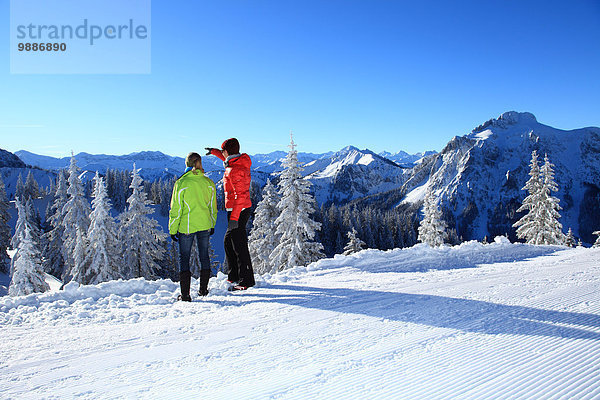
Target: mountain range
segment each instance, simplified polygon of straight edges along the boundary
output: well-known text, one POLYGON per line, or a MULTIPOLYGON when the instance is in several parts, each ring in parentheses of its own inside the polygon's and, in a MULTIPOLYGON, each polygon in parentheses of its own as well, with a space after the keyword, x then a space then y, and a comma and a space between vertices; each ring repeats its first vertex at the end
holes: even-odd
MULTIPOLYGON (((369 150, 361 150, 352 146, 347 146, 339 151, 317 154, 300 152, 297 157, 304 166, 304 175, 315 184, 315 192, 318 203, 329 202, 342 203, 368 195, 392 189, 403 182, 402 174, 422 160, 424 153, 410 154, 403 152, 394 154, 386 153, 389 158, 376 154, 369 150)), ((171 156, 155 151, 146 151, 121 156, 81 153, 74 155, 78 165, 82 170, 103 173, 108 169, 131 170, 134 163, 144 179, 152 181, 160 179, 176 177, 182 173, 185 163, 184 158, 171 156)), ((252 155, 253 180, 261 186, 269 179, 273 179, 282 169, 282 162, 288 153, 282 151, 276 151, 271 153, 252 155)), ((39 155, 22 150, 15 153, 25 164, 53 171, 69 167, 71 157, 57 158, 39 155)), ((215 156, 203 157, 203 165, 207 175, 217 182, 222 178, 223 163, 215 156)), ((425 154, 436 154, 429 152, 425 154)))
MULTIPOLYGON (((348 146, 339 151, 320 154, 299 153, 298 157, 303 165, 305 177, 313 183, 315 197, 319 204, 350 204, 359 207, 367 202, 383 208, 415 211, 429 188, 440 197, 445 218, 462 239, 479 239, 503 234, 515 239, 512 225, 518 218, 516 211, 526 194, 522 189, 528 177, 531 152, 536 149, 542 162, 545 155, 554 163, 562 216, 561 221, 565 232, 570 227, 584 242, 591 243, 596 239, 591 232, 600 229, 600 128, 590 127, 572 130, 561 130, 539 123, 532 113, 511 111, 483 123, 464 135, 452 138, 440 153, 428 152, 410 155, 404 152, 377 154, 369 150, 348 146)), ((177 176, 183 171, 184 159, 157 152, 142 152, 121 156, 97 155, 82 153, 74 156, 83 170, 104 172, 107 168, 130 170, 134 162, 141 170, 141 174, 147 181, 177 176)), ((70 158, 60 159, 38 155, 25 151, 18 151, 17 157, 7 152, 0 153, 0 165, 3 177, 10 175, 7 191, 10 195, 10 181, 24 164, 52 171, 68 167, 70 158)), ((286 152, 278 151, 272 153, 252 155, 253 180, 262 186, 268 179, 276 179, 286 152)), ((208 176, 217 182, 222 176, 222 162, 215 157, 203 157, 203 163, 208 176)), ((41 176, 54 173, 35 169, 34 175, 42 186, 52 177, 41 176)))

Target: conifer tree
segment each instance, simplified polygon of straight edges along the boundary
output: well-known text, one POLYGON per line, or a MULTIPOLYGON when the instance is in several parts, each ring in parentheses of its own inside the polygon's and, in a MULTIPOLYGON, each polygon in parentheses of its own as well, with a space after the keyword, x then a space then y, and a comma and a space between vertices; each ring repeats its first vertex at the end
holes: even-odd
POLYGON ((67 184, 64 171, 59 171, 57 180, 57 184, 55 188, 54 200, 52 204, 50 214, 47 218, 48 228, 49 230, 46 235, 46 246, 44 252, 44 268, 46 272, 58 278, 62 276, 64 271, 63 244, 63 238, 64 228, 62 223, 64 216, 63 212, 64 207, 68 200, 67 184))
POLYGON ((526 243, 533 243, 536 239, 536 233, 540 228, 540 222, 537 216, 537 206, 540 201, 540 194, 542 186, 542 181, 539 168, 537 152, 533 150, 530 165, 529 179, 521 190, 527 190, 528 194, 523 201, 521 206, 516 212, 528 211, 529 212, 512 226, 517 227, 517 238, 525 239, 526 243))
POLYGON ((542 212, 541 216, 544 222, 544 231, 540 233, 540 239, 546 244, 563 245, 565 241, 565 236, 562 230, 562 225, 558 220, 561 216, 558 211, 562 209, 559 204, 559 199, 550 193, 558 191, 558 186, 554 179, 554 166, 550 161, 546 153, 544 163, 541 169, 541 173, 543 177, 543 184, 541 194, 541 198, 542 212))
POLYGON ((424 207, 423 209, 424 217, 421 221, 418 230, 418 241, 428 244, 432 247, 437 247, 442 245, 447 238, 446 225, 445 221, 443 220, 441 211, 437 203, 437 199, 432 190, 428 188, 424 201, 424 207))
POLYGON ((178 248, 176 242, 171 241, 170 246, 168 243, 166 249, 165 247, 165 251, 167 255, 165 262, 165 266, 168 271, 168 275, 172 281, 176 282, 179 278, 179 255, 178 248))
POLYGON ((128 269, 127 277, 135 277, 154 278, 160 267, 158 261, 162 259, 165 251, 161 243, 166 240, 166 234, 159 230, 157 221, 148 216, 153 213, 142 187, 143 182, 134 163, 131 182, 132 195, 127 199, 128 209, 120 216, 119 237, 123 247, 123 263, 128 269))
POLYGON ((75 248, 73 254, 73 267, 71 271, 72 277, 71 281, 77 282, 81 284, 88 284, 90 279, 89 278, 89 271, 85 261, 86 261, 86 249, 88 245, 85 234, 81 230, 78 226, 76 230, 76 235, 75 248))
POLYGON ((269 179, 262 192, 262 199, 258 204, 255 211, 255 216, 252 229, 249 236, 249 249, 253 265, 254 271, 259 274, 270 273, 276 272, 276 266, 270 262, 270 256, 277 244, 276 227, 275 222, 279 214, 277 206, 279 199, 278 192, 269 179))
POLYGON ((595 242, 592 247, 600 247, 600 231, 594 231, 593 234, 598 236, 595 242))
POLYGON ((31 234, 32 234, 32 238, 36 243, 36 248, 40 249, 44 247, 44 243, 42 231, 41 226, 41 219, 39 213, 35 208, 33 202, 33 198, 30 197, 25 203, 25 207, 27 220, 31 222, 32 229, 31 234))
POLYGON ((40 197, 41 192, 38 183, 35 179, 31 170, 30 170, 28 174, 26 179, 24 191, 24 195, 25 199, 36 198, 40 197))
POLYGON ((565 242, 565 245, 569 247, 576 247, 576 241, 573 233, 571 228, 569 228, 565 242))
POLYGON ((347 238, 348 236, 349 241, 345 247, 344 246, 344 251, 343 255, 350 255, 358 252, 366 248, 366 243, 357 236, 357 231, 353 226, 352 230, 347 233, 347 238))
MULTIPOLYGON (((47 193, 45 194, 51 194, 53 195, 56 191, 56 180, 51 178, 49 180, 49 185, 47 188, 47 193)), ((49 204, 50 206, 50 203, 49 204)))
MULTIPOLYGON (((36 249, 38 248, 39 242, 35 239, 39 237, 39 231, 32 219, 31 214, 28 210, 27 204, 23 202, 20 198, 15 198, 15 204, 17 211, 17 219, 15 227, 15 233, 11 240, 11 247, 15 249, 19 248, 22 239, 25 235, 25 230, 29 231, 30 240, 34 241, 36 249)), ((13 266, 18 256, 18 252, 13 257, 12 262, 13 266)), ((14 268, 12 272, 14 272, 14 268)))
POLYGON ((0 273, 8 273, 10 268, 10 259, 7 252, 11 242, 9 222, 10 218, 9 210, 10 208, 10 204, 7 197, 4 183, 0 174, 0 273))
POLYGON ((90 216, 90 225, 87 235, 87 247, 85 263, 87 270, 84 281, 80 283, 89 284, 95 284, 124 277, 120 270, 121 261, 120 258, 121 251, 117 235, 118 231, 116 222, 110 214, 111 205, 107 193, 106 186, 103 179, 97 172, 95 178, 94 199, 92 202, 92 212, 90 216))
POLYGON ((296 266, 303 266, 324 257, 322 244, 314 241, 316 231, 320 229, 320 224, 312 219, 311 214, 316 210, 316 204, 314 198, 310 193, 311 183, 302 177, 300 165, 297 156, 296 146, 291 136, 290 151, 282 164, 284 168, 280 176, 279 189, 280 200, 277 207, 280 213, 275 222, 276 228, 276 235, 279 239, 279 243, 270 255, 271 262, 275 270, 281 270, 296 266))
POLYGON ((10 296, 21 296, 30 294, 36 292, 44 292, 50 289, 45 280, 45 275, 43 271, 39 257, 39 253, 31 236, 31 233, 28 225, 24 225, 24 229, 20 234, 19 242, 13 262, 12 277, 8 292, 10 296))
POLYGON ((530 178, 523 189, 529 192, 517 212, 527 211, 529 212, 512 226, 517 227, 517 236, 521 239, 525 239, 526 243, 538 245, 555 245, 564 244, 565 238, 562 232, 562 225, 557 221, 560 216, 557 210, 560 210, 559 199, 551 195, 551 191, 558 191, 554 178, 553 166, 546 155, 544 164, 540 171, 538 164, 536 150, 532 151, 530 178))
POLYGON ((63 256, 65 263, 65 268, 63 272, 63 281, 66 282, 70 281, 72 270, 75 265, 74 257, 77 244, 77 232, 78 228, 83 234, 89 230, 89 217, 91 210, 90 205, 84 195, 84 188, 79 176, 80 171, 76 164, 75 158, 72 155, 69 171, 68 187, 67 192, 69 196, 68 200, 62 209, 63 217, 61 222, 63 229, 63 256))
POLYGON ((23 182, 22 174, 20 173, 19 173, 16 184, 15 193, 15 200, 18 196, 22 201, 25 201, 25 186, 23 182))

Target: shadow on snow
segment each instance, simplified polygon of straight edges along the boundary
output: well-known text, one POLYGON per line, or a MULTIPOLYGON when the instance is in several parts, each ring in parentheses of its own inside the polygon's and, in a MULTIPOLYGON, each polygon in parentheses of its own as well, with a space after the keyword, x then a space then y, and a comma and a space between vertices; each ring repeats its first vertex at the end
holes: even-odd
MULTIPOLYGON (((255 293, 247 293, 248 297, 244 303, 248 304, 254 302, 278 303, 315 309, 360 315, 391 320, 493 335, 502 334, 556 337, 563 338, 600 340, 600 333, 585 328, 600 328, 600 315, 547 310, 521 306, 506 305, 482 301, 430 295, 344 289, 320 288, 303 286, 275 285, 268 289, 280 289, 295 292, 291 294, 255 293)), ((239 302, 231 302, 231 305, 239 305, 239 302)))

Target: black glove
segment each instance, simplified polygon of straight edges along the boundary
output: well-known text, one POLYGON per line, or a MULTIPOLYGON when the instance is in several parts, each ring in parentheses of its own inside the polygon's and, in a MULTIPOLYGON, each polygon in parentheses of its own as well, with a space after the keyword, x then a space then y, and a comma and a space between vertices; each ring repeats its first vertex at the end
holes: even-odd
POLYGON ((210 230, 210 236, 212 236, 214 234, 215 230, 216 229, 212 228, 210 230))
POLYGON ((206 155, 210 155, 212 154, 212 150, 219 150, 215 148, 207 148, 209 147, 205 148, 207 151, 206 155))
POLYGON ((172 234, 170 235, 172 240, 174 241, 172 242, 178 242, 178 236, 176 234, 172 234))
POLYGON ((237 220, 229 220, 228 222, 228 226, 227 230, 229 231, 235 229, 237 229, 239 225, 237 220))

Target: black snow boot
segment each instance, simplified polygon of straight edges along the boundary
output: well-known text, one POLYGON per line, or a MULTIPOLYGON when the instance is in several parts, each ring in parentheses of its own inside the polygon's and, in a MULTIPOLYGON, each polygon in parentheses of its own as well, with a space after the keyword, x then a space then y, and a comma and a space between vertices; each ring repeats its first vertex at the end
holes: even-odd
POLYGON ((198 294, 201 296, 207 296, 209 293, 208 288, 208 284, 210 277, 211 271, 209 270, 201 270, 200 277, 200 285, 198 294))
POLYGON ((182 301, 191 302, 190 292, 191 276, 191 272, 189 271, 182 271, 184 272, 180 272, 180 282, 181 294, 178 299, 182 301))

